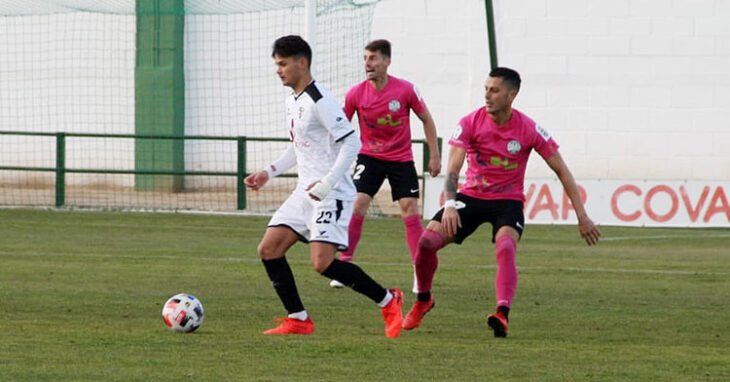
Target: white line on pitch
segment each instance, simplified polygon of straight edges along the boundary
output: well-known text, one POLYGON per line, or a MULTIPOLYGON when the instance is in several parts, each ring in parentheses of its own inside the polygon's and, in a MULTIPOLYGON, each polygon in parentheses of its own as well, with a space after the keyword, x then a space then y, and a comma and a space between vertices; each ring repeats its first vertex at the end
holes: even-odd
MULTIPOLYGON (((27 252, 19 253, 0 251, 0 256, 35 256, 91 258, 111 258, 141 260, 154 260, 159 259, 181 261, 179 260, 240 263, 260 263, 260 258, 237 258, 225 257, 221 258, 199 257, 190 258, 181 256, 167 255, 138 256, 132 255, 100 254, 76 254, 45 252, 27 252)), ((578 272, 613 273, 640 274, 679 275, 699 275, 720 276, 729 275, 725 272, 713 272, 686 270, 629 269, 621 268, 590 267, 586 268, 578 267, 554 267, 532 266, 518 266, 518 269, 526 271, 535 270, 565 271, 578 272)), ((493 265, 458 265, 442 264, 439 268, 451 269, 472 268, 493 270, 497 267, 493 265)), ((412 267, 411 263, 385 262, 357 262, 357 264, 368 266, 383 266, 412 267)), ((300 265, 309 264, 309 261, 288 258, 289 263, 300 265)))
POLYGON ((639 236, 621 236, 609 237, 601 238, 601 241, 613 241, 636 240, 657 240, 666 239, 689 238, 730 238, 730 234, 710 234, 686 235, 661 235, 639 236))

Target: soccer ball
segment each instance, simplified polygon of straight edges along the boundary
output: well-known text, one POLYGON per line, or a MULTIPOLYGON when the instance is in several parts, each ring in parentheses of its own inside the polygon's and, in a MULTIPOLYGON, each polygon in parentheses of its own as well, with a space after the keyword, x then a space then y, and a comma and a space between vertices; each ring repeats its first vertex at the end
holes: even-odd
POLYGON ((165 325, 173 332, 182 332, 189 333, 194 331, 199 328, 202 324, 204 316, 204 311, 201 302, 195 296, 188 294, 182 293, 173 296, 166 301, 162 310, 162 314, 165 325))

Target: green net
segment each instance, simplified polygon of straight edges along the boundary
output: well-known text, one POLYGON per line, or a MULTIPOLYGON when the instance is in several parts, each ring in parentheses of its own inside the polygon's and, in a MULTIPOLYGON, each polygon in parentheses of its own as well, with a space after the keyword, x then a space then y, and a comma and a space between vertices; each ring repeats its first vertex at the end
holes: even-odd
MULTIPOLYGON (((276 178, 260 193, 247 192, 241 200, 240 173, 259 170, 282 153, 287 143, 263 138, 287 138, 283 100, 288 91, 276 77, 270 49, 273 41, 284 34, 305 34, 305 1, 211 0, 207 1, 155 0, 111 0, 102 2, 89 0, 21 0, 0 2, 0 197, 0 206, 60 206, 102 208, 236 211, 242 208, 251 213, 271 213, 295 186, 294 177, 276 178), (252 137, 243 144, 236 137, 252 137)), ((361 61, 363 46, 369 41, 374 1, 316 0, 313 75, 342 102, 347 89, 364 78, 361 61)))

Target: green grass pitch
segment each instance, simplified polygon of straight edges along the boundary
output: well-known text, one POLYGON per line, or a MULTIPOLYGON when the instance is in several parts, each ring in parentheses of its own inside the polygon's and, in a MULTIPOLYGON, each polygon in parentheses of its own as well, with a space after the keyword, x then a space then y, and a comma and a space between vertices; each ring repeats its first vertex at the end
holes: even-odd
MULTIPOLYGON (((385 339, 379 308, 352 290, 331 290, 327 280, 310 269, 307 246, 298 243, 287 255, 296 277, 301 296, 317 327, 313 336, 262 336, 284 312, 255 251, 268 218, 174 214, 0 210, 0 381, 155 381, 162 380, 247 381, 725 381, 730 380, 730 229, 665 229, 602 227, 605 241, 592 248, 581 242, 575 226, 528 226, 518 249, 519 285, 511 316, 509 338, 495 339, 483 321, 493 309, 494 250, 487 224, 460 246, 452 245, 442 250, 433 290, 437 304, 420 327, 394 340, 385 339), (204 325, 194 334, 173 334, 165 329, 160 313, 164 300, 178 292, 192 293, 202 300, 206 313, 204 325)), ((410 290, 412 271, 400 219, 374 218, 365 220, 363 237, 354 261, 384 286, 410 290)), ((404 311, 413 303, 414 295, 407 291, 404 311)))

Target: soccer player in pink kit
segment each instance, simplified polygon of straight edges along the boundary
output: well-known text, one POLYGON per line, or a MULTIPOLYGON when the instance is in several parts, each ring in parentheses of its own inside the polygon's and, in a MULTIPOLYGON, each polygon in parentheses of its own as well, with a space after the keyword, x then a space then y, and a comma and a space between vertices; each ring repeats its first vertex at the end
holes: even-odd
MULTIPOLYGON (((422 122, 430 154, 429 169, 430 176, 437 176, 441 168, 441 160, 438 147, 435 124, 417 88, 409 82, 389 75, 387 71, 390 64, 391 47, 389 41, 380 39, 372 41, 365 47, 364 60, 367 79, 351 88, 346 95, 344 111, 350 120, 357 111, 362 145, 353 175, 358 194, 348 232, 349 248, 340 254, 340 260, 351 262, 362 232, 363 222, 369 205, 386 178, 390 182, 392 201, 398 201, 405 228, 406 239, 414 264, 418 240, 423 231, 421 219, 418 209, 419 186, 418 177, 413 160, 409 113, 412 109, 422 122)), ((335 280, 329 284, 334 287, 343 287, 341 283, 335 280)), ((416 281, 414 276, 414 293, 416 281)))
POLYGON ((487 323, 497 337, 507 337, 508 316, 517 285, 518 277, 515 261, 516 248, 524 227, 523 204, 525 200, 523 191, 526 166, 531 150, 537 151, 559 178, 571 202, 577 216, 580 235, 588 245, 596 244, 602 234, 587 215, 574 179, 558 150, 558 145, 547 132, 528 117, 511 106, 520 88, 521 80, 517 72, 508 68, 495 68, 490 73, 485 85, 486 106, 478 109, 461 119, 449 142, 451 146, 448 161, 444 195, 446 200, 443 208, 436 213, 419 239, 416 266, 419 290, 417 300, 404 320, 403 327, 408 330, 418 327, 426 313, 435 306, 431 292, 432 282, 438 263, 437 250, 452 242, 461 243, 484 222, 491 223, 496 255, 497 269, 495 280, 496 312, 487 316, 487 323), (465 157, 467 161, 466 182, 457 193, 458 179, 465 157))

